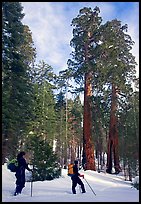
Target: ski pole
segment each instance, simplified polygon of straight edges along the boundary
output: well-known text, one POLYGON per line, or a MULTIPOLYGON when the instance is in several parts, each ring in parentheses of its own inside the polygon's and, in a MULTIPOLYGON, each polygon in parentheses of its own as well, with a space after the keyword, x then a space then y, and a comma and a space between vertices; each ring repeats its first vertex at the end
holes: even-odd
POLYGON ((95 193, 90 185, 86 179, 84 177, 84 179, 87 183, 90 188, 96 197, 96 193, 95 193))
POLYGON ((33 176, 34 168, 34 164, 33 166, 31 179, 31 196, 32 198, 32 194, 33 184, 33 176))
POLYGON ((31 196, 32 198, 32 193, 33 181, 33 173, 32 171, 31 183, 31 196))

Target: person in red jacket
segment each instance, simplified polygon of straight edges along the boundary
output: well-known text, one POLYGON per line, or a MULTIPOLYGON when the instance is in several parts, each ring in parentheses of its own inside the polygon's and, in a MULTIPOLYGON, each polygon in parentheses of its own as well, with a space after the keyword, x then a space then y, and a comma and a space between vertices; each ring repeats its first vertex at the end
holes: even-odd
POLYGON ((24 157, 25 156, 25 152, 21 152, 17 155, 18 167, 15 175, 16 177, 16 187, 14 195, 15 196, 20 193, 21 193, 22 190, 25 186, 25 169, 29 170, 27 171, 32 171, 28 166, 24 157))
POLYGON ((81 175, 78 171, 78 162, 76 159, 74 162, 73 171, 73 175, 71 176, 72 182, 72 193, 75 194, 76 194, 76 190, 75 189, 78 183, 81 187, 82 191, 82 193, 84 193, 86 192, 85 189, 84 185, 81 179, 79 178, 82 177, 84 178, 84 175, 81 175))

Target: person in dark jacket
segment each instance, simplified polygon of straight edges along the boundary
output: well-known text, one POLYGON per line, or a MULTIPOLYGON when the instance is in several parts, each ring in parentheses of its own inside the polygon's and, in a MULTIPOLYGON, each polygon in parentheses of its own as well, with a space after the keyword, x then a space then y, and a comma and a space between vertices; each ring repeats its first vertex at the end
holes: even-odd
POLYGON ((76 190, 75 189, 78 183, 81 187, 82 191, 82 193, 84 193, 86 192, 85 189, 84 185, 81 179, 79 178, 82 177, 84 178, 84 175, 81 175, 78 171, 78 161, 76 160, 74 161, 73 172, 74 173, 71 177, 72 181, 72 193, 75 194, 76 194, 76 190))
POLYGON ((27 171, 31 171, 33 170, 29 168, 27 163, 26 162, 25 158, 23 157, 27 154, 25 152, 21 152, 17 155, 18 167, 15 175, 16 177, 16 187, 14 195, 16 196, 16 195, 21 193, 23 188, 25 187, 25 169, 29 170, 27 171))

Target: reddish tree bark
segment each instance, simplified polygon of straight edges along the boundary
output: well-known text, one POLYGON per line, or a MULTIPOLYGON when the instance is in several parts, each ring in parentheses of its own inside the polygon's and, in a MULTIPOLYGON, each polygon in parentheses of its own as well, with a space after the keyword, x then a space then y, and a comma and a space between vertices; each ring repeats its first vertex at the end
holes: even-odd
POLYGON ((83 156, 86 158, 82 158, 85 160, 85 170, 96 170, 95 166, 94 149, 94 145, 92 139, 92 120, 91 103, 92 90, 91 79, 91 73, 86 73, 85 76, 85 81, 84 98, 84 112, 83 129, 83 145, 84 151, 83 156))
POLYGON ((118 146, 118 137, 117 122, 117 118, 116 114, 117 108, 117 98, 116 89, 114 85, 112 85, 112 94, 111 105, 110 122, 109 130, 108 147, 107 164, 107 173, 112 173, 112 162, 114 158, 114 163, 115 173, 119 173, 121 170, 119 163, 119 159, 118 146))

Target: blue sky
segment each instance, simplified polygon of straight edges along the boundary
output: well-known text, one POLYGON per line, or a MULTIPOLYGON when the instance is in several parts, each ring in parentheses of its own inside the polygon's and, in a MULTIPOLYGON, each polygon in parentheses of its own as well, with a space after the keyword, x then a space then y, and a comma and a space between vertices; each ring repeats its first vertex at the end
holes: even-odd
MULTIPOLYGON (((78 15, 80 9, 84 7, 91 7, 93 10, 97 5, 100 9, 100 15, 102 18, 104 23, 109 20, 115 19, 115 18, 121 21, 123 25, 128 23, 128 34, 131 36, 135 43, 132 50, 133 55, 136 57, 136 62, 139 63, 139 2, 21 2, 23 7, 23 12, 25 15, 23 22, 24 24, 28 25, 32 33, 33 40, 37 51, 37 62, 40 60, 44 60, 47 64, 51 65, 55 73, 58 74, 58 72, 67 68, 67 61, 71 56, 72 49, 70 46, 70 41, 72 38, 72 32, 73 28, 71 24, 72 19, 78 15)), ((137 66, 137 75, 139 72, 139 66, 137 66)))

